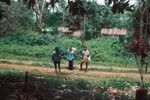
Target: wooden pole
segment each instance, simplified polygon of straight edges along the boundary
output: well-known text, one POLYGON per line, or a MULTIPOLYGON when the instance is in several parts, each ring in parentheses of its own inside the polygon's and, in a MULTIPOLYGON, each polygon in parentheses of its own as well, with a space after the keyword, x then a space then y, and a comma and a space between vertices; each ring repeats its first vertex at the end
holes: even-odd
POLYGON ((24 91, 27 92, 28 84, 28 71, 26 71, 25 74, 24 87, 24 91))
POLYGON ((83 32, 82 39, 82 46, 84 46, 84 42, 85 34, 85 24, 86 18, 84 14, 83 28, 83 32))
POLYGON ((65 2, 64 0, 62 4, 63 14, 63 27, 65 24, 65 2))

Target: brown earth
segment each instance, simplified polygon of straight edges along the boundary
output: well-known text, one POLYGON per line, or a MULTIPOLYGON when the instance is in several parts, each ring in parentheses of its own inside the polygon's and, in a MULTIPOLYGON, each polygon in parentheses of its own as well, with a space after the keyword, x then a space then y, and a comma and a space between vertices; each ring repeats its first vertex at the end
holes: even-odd
MULTIPOLYGON (((83 77, 83 76, 87 77, 85 76, 92 77, 96 77, 111 76, 117 76, 126 77, 135 78, 139 78, 139 74, 138 73, 124 72, 125 73, 119 72, 106 72, 96 71, 92 71, 90 70, 86 72, 84 71, 80 71, 77 69, 75 69, 71 71, 67 69, 65 69, 64 66, 62 70, 61 68, 61 73, 68 73, 69 75, 69 77, 83 77), (80 73, 80 76, 79 75, 80 73)), ((4 68, 13 69, 23 72, 27 71, 32 73, 36 73, 44 75, 47 74, 45 75, 51 74, 55 74, 55 72, 53 68, 49 67, 33 66, 26 65, 10 64, 2 64, 1 62, 0 67, 0 68, 4 68)), ((144 77, 148 79, 149 77, 150 79, 150 74, 145 74, 144 77)), ((117 70, 117 69, 116 67, 115 69, 117 70)), ((118 68, 118 70, 119 69, 121 68, 118 68)))
MULTIPOLYGON (((8 75, 8 77, 1 77, 0 84, 0 91, 0 100, 103 100, 103 98, 101 97, 107 98, 110 100, 120 100, 125 97, 126 91, 122 91, 115 89, 112 88, 105 90, 98 88, 83 90, 84 89, 69 92, 67 92, 71 90, 67 90, 64 87, 56 88, 49 86, 43 85, 43 83, 39 80, 41 80, 40 77, 33 81, 34 82, 35 80, 35 83, 27 86, 29 87, 27 89, 25 92, 23 88, 24 86, 22 77, 21 79, 11 77, 15 79, 11 79, 8 75), (91 95, 87 96, 86 96, 84 95, 88 93, 91 95), (100 93, 100 96, 95 96, 99 93, 100 93), (104 94, 107 93, 107 95, 102 95, 101 94, 104 94), (121 94, 123 95, 118 95, 121 94), (115 90, 115 94, 114 92, 115 90)), ((79 65, 75 65, 76 67, 78 66, 78 68, 71 71, 67 69, 66 68, 64 63, 64 65, 62 64, 61 74, 69 78, 89 78, 93 79, 108 76, 117 76, 133 78, 140 78, 138 73, 136 73, 128 72, 130 70, 136 70, 137 72, 137 69, 133 68, 124 68, 105 66, 93 66, 91 65, 88 67, 93 68, 100 68, 104 69, 113 68, 114 70, 118 70, 118 72, 108 72, 99 70, 99 71, 88 70, 87 72, 79 70, 79 65), (127 72, 119 72, 119 70, 126 70, 127 72)), ((46 66, 37 66, 39 65, 33 66, 32 64, 34 63, 31 61, 21 61, 21 63, 16 61, 11 60, 9 63, 6 61, 2 61, 0 64, 0 69, 9 69, 16 70, 20 72, 24 72, 28 71, 30 73, 34 73, 38 75, 57 75, 54 70, 53 66, 50 64, 46 66)), ((150 74, 145 74, 144 78, 146 79, 150 79, 150 74)), ((132 91, 131 93, 130 89, 127 93, 129 93, 128 96, 131 94, 135 93, 135 91, 132 91)))

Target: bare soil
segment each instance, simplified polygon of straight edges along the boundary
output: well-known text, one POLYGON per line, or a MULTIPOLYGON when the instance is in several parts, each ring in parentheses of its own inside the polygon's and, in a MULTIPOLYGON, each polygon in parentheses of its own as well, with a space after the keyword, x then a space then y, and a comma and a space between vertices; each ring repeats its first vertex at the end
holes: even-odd
MULTIPOLYGON (((134 95, 135 91, 130 92, 132 91, 125 90, 121 91, 110 87, 109 89, 98 88, 98 87, 90 89, 91 88, 85 89, 78 89, 73 91, 66 88, 62 86, 63 87, 54 87, 50 85, 52 84, 45 84, 45 83, 42 79, 42 77, 37 77, 33 79, 32 78, 32 83, 28 83, 28 87, 25 87, 24 78, 25 77, 14 76, 16 77, 8 76, 0 76, 0 100, 121 100, 125 98, 127 98, 126 100, 132 99, 135 97, 130 96, 130 94, 134 95)), ((71 71, 69 70, 65 67, 67 65, 62 65, 61 74, 65 75, 65 77, 72 78, 89 78, 93 79, 107 76, 119 76, 133 78, 140 78, 138 73, 124 72, 125 73, 119 72, 111 72, 90 70, 86 71, 81 71, 80 72, 79 67, 80 66, 76 65, 77 68, 71 71)), ((59 74, 55 72, 53 66, 33 66, 31 61, 24 61, 20 64, 19 62, 17 65, 16 61, 11 61, 11 63, 0 63, 0 68, 18 70, 16 71, 23 72, 23 73, 27 71, 34 74, 41 76, 46 75, 56 75, 59 74)), ((111 66, 94 66, 90 65, 89 67, 96 68, 100 67, 105 69, 106 68, 111 66)), ((150 79, 150 74, 147 74, 143 77, 146 79, 150 79)), ((121 70, 121 68, 117 67, 113 67, 113 69, 117 70, 121 70)), ((123 70, 137 70, 133 68, 130 69, 126 68, 123 70)))
MULTIPOLYGON (((134 78, 138 78, 140 77, 138 73, 124 72, 126 73, 114 72, 109 72, 93 71, 89 70, 88 72, 88 69, 85 73, 85 71, 80 71, 79 69, 75 69, 71 71, 66 68, 65 70, 64 66, 62 70, 61 68, 61 72, 64 73, 71 73, 73 74, 69 74, 69 77, 79 77, 83 76, 94 77, 111 76, 116 76, 127 77, 134 78), (80 75, 80 76, 77 75, 81 74, 80 75)), ((23 72, 27 71, 32 73, 36 73, 45 75, 46 73, 46 75, 51 74, 55 74, 54 68, 50 67, 33 66, 22 65, 14 64, 2 64, 1 62, 0 67, 0 68, 4 68, 13 69, 23 72)), ((145 74, 144 77, 146 78, 150 78, 150 74, 145 74)), ((119 67, 118 69, 120 69, 119 67)), ((116 69, 117 71, 117 68, 116 69)))

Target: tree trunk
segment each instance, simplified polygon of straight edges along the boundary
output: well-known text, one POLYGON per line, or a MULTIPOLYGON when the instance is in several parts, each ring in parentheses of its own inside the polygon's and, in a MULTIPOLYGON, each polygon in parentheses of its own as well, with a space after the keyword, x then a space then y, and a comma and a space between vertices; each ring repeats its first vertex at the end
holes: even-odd
POLYGON ((136 92, 136 99, 134 100, 147 100, 147 93, 148 93, 147 89, 138 89, 136 92))
POLYGON ((84 14, 83 26, 83 31, 81 31, 81 38, 82 46, 84 46, 84 42, 85 34, 85 24, 86 18, 84 14))
POLYGON ((45 0, 43 0, 43 3, 41 9, 40 9, 38 0, 36 0, 35 8, 36 12, 37 22, 37 26, 40 31, 43 29, 43 12, 45 0))

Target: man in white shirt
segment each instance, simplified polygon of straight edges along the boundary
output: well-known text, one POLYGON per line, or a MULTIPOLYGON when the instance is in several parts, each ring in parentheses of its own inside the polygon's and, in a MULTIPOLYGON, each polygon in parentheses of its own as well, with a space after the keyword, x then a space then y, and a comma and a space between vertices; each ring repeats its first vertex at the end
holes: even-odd
POLYGON ((82 52, 83 54, 83 58, 80 64, 80 70, 82 70, 82 66, 84 62, 86 65, 86 71, 88 67, 88 63, 90 55, 88 49, 85 47, 82 52))

